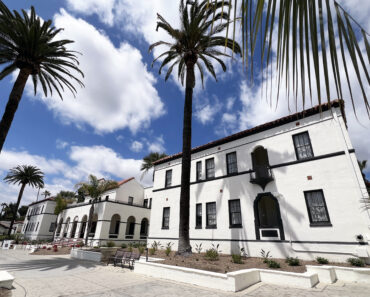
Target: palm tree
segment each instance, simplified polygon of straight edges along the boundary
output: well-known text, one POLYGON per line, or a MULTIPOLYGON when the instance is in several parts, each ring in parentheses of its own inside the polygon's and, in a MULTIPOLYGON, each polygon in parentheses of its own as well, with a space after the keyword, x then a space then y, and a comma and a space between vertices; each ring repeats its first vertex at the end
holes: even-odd
POLYGON ((44 190, 46 191, 42 192, 42 195, 44 195, 45 199, 51 195, 51 194, 48 190, 44 190))
POLYGON ((43 182, 44 175, 42 171, 38 168, 34 166, 26 165, 22 165, 11 169, 7 175, 4 179, 7 183, 12 184, 16 184, 21 185, 21 189, 20 189, 17 201, 16 206, 13 211, 13 216, 11 221, 9 230, 8 235, 10 235, 14 222, 16 218, 19 205, 23 195, 24 190, 27 184, 33 187, 39 187, 44 185, 44 180, 43 182))
POLYGON ((4 217, 3 216, 4 209, 8 206, 6 203, 1 203, 1 207, 0 218, 4 217))
MULTIPOLYGON (((148 155, 143 158, 143 162, 140 170, 143 171, 141 178, 142 179, 147 172, 154 167, 154 162, 155 162, 167 156, 165 153, 151 152, 148 155)), ((153 179, 154 177, 154 171, 153 173, 153 179)))
POLYGON ((17 70, 19 70, 17 77, 11 92, 3 115, 0 124, 0 154, 22 96, 27 80, 31 76, 35 94, 36 96, 38 82, 40 83, 45 96, 51 95, 54 89, 62 99, 62 92, 66 86, 75 96, 76 88, 70 81, 77 82, 81 87, 83 84, 70 70, 83 75, 78 66, 78 61, 75 52, 67 49, 66 46, 74 41, 68 40, 56 40, 58 34, 61 30, 52 26, 52 20, 42 21, 36 14, 34 7, 31 7, 30 13, 22 9, 22 15, 15 11, 12 13, 1 0, 0 3, 0 64, 6 65, 0 73, 0 80, 17 70))
POLYGON ((88 237, 91 230, 92 220, 94 212, 94 206, 100 196, 106 191, 117 187, 118 185, 119 184, 115 181, 111 180, 97 179, 94 175, 89 175, 89 179, 88 182, 82 182, 78 183, 75 187, 81 190, 87 195, 91 197, 91 205, 89 213, 87 230, 85 240, 85 245, 87 245, 88 241, 88 237))
MULTIPOLYGON (((278 102, 280 86, 285 86, 288 96, 292 94, 297 103, 298 92, 300 89, 303 105, 305 104, 305 95, 307 89, 312 102, 313 91, 316 91, 319 104, 326 99, 329 104, 332 97, 343 98, 343 86, 347 85, 353 109, 356 114, 356 106, 352 93, 351 78, 348 67, 352 66, 363 97, 366 112, 370 118, 370 107, 367 89, 370 84, 369 66, 370 60, 370 54, 369 33, 335 0, 301 0, 297 1, 289 0, 259 0, 253 1, 243 0, 239 1, 235 0, 235 6, 239 3, 234 12, 233 40, 235 40, 235 32, 241 28, 243 47, 243 60, 252 80, 254 76, 254 66, 258 61, 261 68, 259 72, 264 71, 267 79, 266 88, 271 87, 271 82, 273 78, 272 65, 276 63, 277 95, 278 102), (241 26, 235 26, 237 21, 241 21, 241 26), (335 87, 330 86, 333 81, 335 87), (324 87, 325 94, 321 94, 324 87), (339 67, 341 62, 344 67, 339 67)), ((208 0, 211 4, 214 0, 208 0)))
POLYGON ((184 255, 191 252, 189 236, 190 179, 191 161, 191 128, 193 87, 195 87, 195 67, 199 70, 200 76, 203 84, 204 70, 203 65, 209 73, 217 80, 215 70, 211 60, 213 60, 219 63, 224 71, 226 71, 226 66, 221 57, 231 57, 224 53, 224 47, 231 49, 236 53, 241 53, 240 46, 236 42, 218 35, 229 26, 229 13, 221 11, 222 5, 229 7, 230 3, 226 1, 214 1, 210 3, 206 0, 201 2, 197 1, 189 2, 185 4, 185 0, 180 0, 180 7, 181 29, 174 29, 161 15, 157 14, 158 18, 157 27, 166 31, 173 40, 172 43, 161 41, 156 42, 149 47, 150 51, 157 46, 162 45, 168 46, 169 50, 163 53, 154 60, 153 63, 160 58, 164 58, 159 69, 159 75, 164 67, 172 62, 166 73, 165 80, 167 80, 175 66, 178 66, 178 77, 183 85, 186 74, 185 98, 183 128, 182 165, 180 204, 179 239, 178 248, 178 253, 184 255))

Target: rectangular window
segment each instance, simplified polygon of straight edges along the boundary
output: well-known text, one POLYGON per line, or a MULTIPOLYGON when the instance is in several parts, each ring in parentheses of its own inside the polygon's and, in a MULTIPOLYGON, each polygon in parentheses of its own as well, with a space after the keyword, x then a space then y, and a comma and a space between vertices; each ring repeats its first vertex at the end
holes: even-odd
POLYGON ((201 180, 202 174, 202 163, 203 162, 199 161, 196 164, 196 181, 197 181, 201 180))
POLYGON ((308 132, 304 132, 299 134, 293 135, 293 140, 295 148, 296 155, 298 160, 301 160, 311 158, 314 156, 308 132))
POLYGON ((132 205, 133 203, 134 197, 129 196, 128 199, 128 204, 132 205))
POLYGON ((314 191, 310 191, 304 192, 307 208, 311 227, 312 226, 331 226, 330 220, 325 200, 324 195, 322 190, 316 190, 314 191))
POLYGON ((206 179, 211 179, 215 177, 215 169, 214 158, 211 158, 206 160, 206 179))
POLYGON ((237 163, 237 159, 236 152, 231 152, 233 153, 226 154, 227 169, 227 173, 228 175, 237 173, 238 172, 237 163))
POLYGON ((35 231, 37 231, 39 224, 39 223, 38 221, 35 229, 35 231))
POLYGON ((162 228, 163 229, 169 229, 170 210, 170 207, 164 207, 163 210, 162 228))
POLYGON ((143 203, 143 207, 147 208, 148 206, 148 199, 144 199, 143 203))
POLYGON ((51 223, 50 225, 49 232, 54 232, 55 228, 55 223, 51 223))
POLYGON ((233 200, 229 200, 229 218, 230 228, 242 227, 241 215, 240 200, 241 199, 237 199, 233 200))
POLYGON ((196 224, 195 228, 198 229, 202 228, 202 204, 198 203, 200 204, 196 204, 196 224))
POLYGON ((152 198, 150 198, 149 203, 149 207, 151 210, 152 204, 152 198))
POLYGON ((167 187, 171 186, 172 182, 172 170, 168 170, 166 171, 165 184, 166 189, 167 187))
POLYGON ((206 203, 206 228, 216 228, 217 226, 216 208, 216 202, 209 202, 211 203, 206 203))

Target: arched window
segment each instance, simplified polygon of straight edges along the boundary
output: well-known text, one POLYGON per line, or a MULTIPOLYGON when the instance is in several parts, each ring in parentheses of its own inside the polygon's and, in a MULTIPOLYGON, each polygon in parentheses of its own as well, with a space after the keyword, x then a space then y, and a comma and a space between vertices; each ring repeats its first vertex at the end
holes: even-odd
POLYGON ((146 239, 148 234, 148 219, 144 218, 143 220, 142 218, 140 229, 140 239, 146 239))
POLYGON ((135 225, 136 220, 135 217, 131 216, 127 219, 126 230, 126 236, 124 236, 128 239, 132 239, 134 237, 135 225))
POLYGON ((111 219, 110 227, 109 232, 109 238, 118 238, 119 231, 121 218, 120 217, 118 214, 114 214, 111 219))
POLYGON ((74 238, 75 236, 78 222, 78 216, 76 216, 73 221, 72 225, 71 236, 69 237, 74 238))
POLYGON ((65 227, 64 228, 63 237, 67 237, 68 230, 70 221, 70 220, 69 216, 66 221, 65 227))
POLYGON ((87 217, 85 214, 82 219, 81 224, 79 238, 84 238, 86 228, 87 224, 87 217))
POLYGON ((63 218, 61 218, 58 225, 56 233, 56 236, 59 236, 60 234, 63 223, 63 218))

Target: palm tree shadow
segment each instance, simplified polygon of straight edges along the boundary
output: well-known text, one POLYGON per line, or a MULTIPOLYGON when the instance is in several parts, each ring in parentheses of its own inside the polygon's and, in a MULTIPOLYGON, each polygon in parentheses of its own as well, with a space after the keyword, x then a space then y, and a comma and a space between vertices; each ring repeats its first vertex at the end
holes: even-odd
POLYGON ((102 266, 102 264, 88 261, 81 261, 74 259, 58 258, 48 259, 40 259, 28 260, 15 263, 10 263, 2 264, 1 267, 3 270, 14 271, 37 270, 42 271, 59 270, 64 268, 65 271, 74 270, 72 269, 81 268, 90 269, 95 267, 102 266))

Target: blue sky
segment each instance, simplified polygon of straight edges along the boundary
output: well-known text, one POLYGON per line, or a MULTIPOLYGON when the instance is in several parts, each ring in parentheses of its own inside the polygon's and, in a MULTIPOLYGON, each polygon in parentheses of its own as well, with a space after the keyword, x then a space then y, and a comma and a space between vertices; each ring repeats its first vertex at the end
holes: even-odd
MULTIPOLYGON (((148 53, 149 43, 166 38, 165 32, 155 32, 156 12, 160 13, 172 24, 177 25, 178 2, 171 0, 136 1, 130 0, 64 0, 32 1, 3 1, 12 9, 29 9, 32 4, 41 18, 53 20, 55 26, 65 28, 60 37, 74 40, 73 49, 81 52, 81 67, 86 76, 84 89, 79 89, 76 98, 66 91, 63 102, 58 97, 46 98, 40 93, 34 96, 29 85, 26 89, 0 157, 0 178, 4 177, 8 169, 19 164, 31 164, 39 166, 45 173, 46 188, 55 195, 60 189, 72 190, 75 183, 87 178, 89 173, 118 180, 132 176, 140 178, 140 166, 142 158, 152 150, 173 154, 181 151, 182 121, 184 93, 181 86, 173 76, 166 83, 158 74, 158 63, 154 68, 150 67, 153 55, 148 53)), ((262 86, 257 84, 252 88, 245 83, 240 64, 228 62, 229 69, 225 74, 218 70, 219 82, 207 77, 204 91, 199 82, 195 90, 193 112, 193 147, 224 136, 289 114, 287 102, 281 99, 276 110, 260 99, 259 91, 262 86)), ((360 125, 354 118, 348 102, 347 107, 351 137, 359 159, 370 159, 369 122, 364 116, 360 125)), ((358 9, 354 0, 347 4, 351 12, 369 29, 370 4, 362 4, 362 10, 358 9)), ((15 76, 0 81, 0 112, 2 115, 15 76)), ((0 182, 0 202, 15 201, 19 188, 0 182)), ((27 189, 23 203, 28 203, 36 199, 36 190, 27 189)), ((146 185, 150 185, 150 174, 141 181, 146 185)), ((361 104, 359 103, 361 119, 361 104)))

